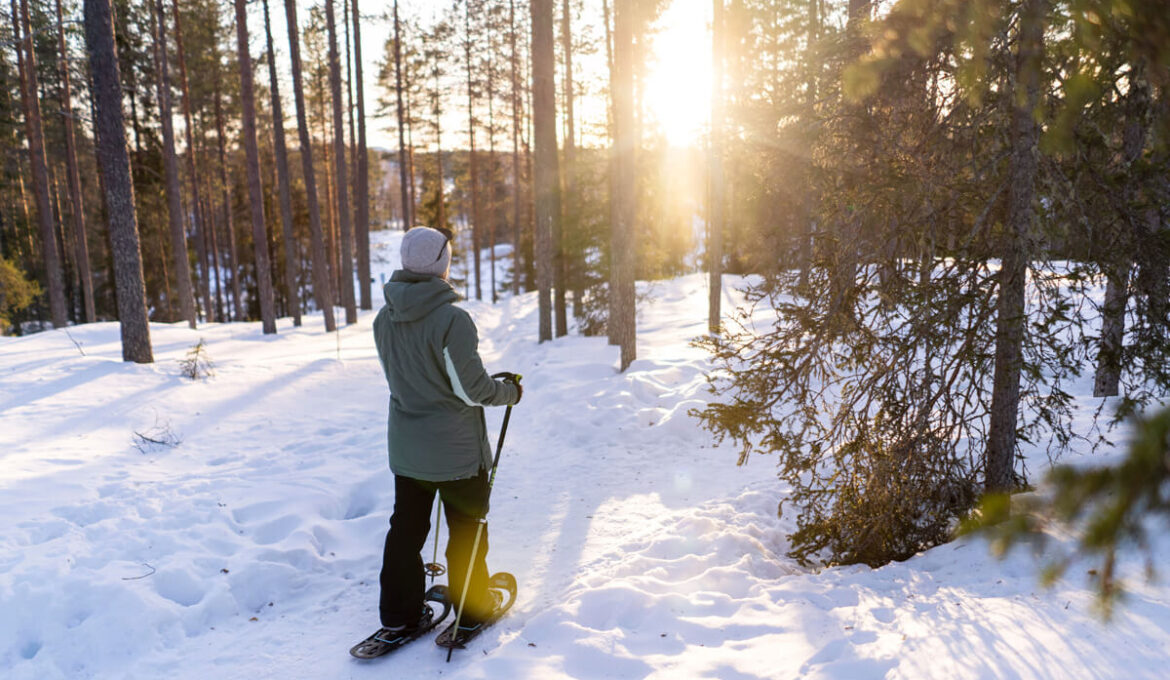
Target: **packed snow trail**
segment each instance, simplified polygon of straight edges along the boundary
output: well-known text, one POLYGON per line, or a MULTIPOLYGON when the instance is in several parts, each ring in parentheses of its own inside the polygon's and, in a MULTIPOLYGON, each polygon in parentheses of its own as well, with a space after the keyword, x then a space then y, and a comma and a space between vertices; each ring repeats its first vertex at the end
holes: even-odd
MULTIPOLYGON (((851 678, 1163 678, 1170 641, 1170 589, 1141 581, 1139 558, 1124 561, 1133 592, 1111 625, 1098 623, 1081 561, 1050 591, 1038 587, 1035 563, 1023 552, 997 562, 980 540, 959 541, 877 570, 855 567, 808 572, 784 556, 791 521, 776 519, 776 506, 784 492, 769 457, 757 457, 738 469, 734 450, 718 448, 687 412, 706 403, 707 357, 688 342, 705 331, 705 279, 695 275, 653 285, 654 298, 639 311, 639 361, 617 374, 617 350, 600 338, 568 337, 537 345, 535 296, 465 303, 480 328, 482 356, 489 370, 522 372, 526 393, 513 414, 492 498, 489 568, 516 574, 520 596, 510 615, 445 664, 445 651, 423 639, 381 661, 357 662, 346 651, 377 626, 377 574, 394 491, 385 450, 386 389, 372 344, 372 311, 336 334, 326 334, 314 314, 297 330, 284 318, 277 336, 263 336, 257 324, 152 325, 157 363, 141 366, 121 362, 116 324, 97 324, 0 340, 0 677, 20 680, 165 677, 175 680, 286 678, 851 678), (180 377, 177 362, 202 338, 215 365, 215 376, 194 382, 180 377), (177 446, 133 445, 134 433, 181 439, 177 446)), ((375 233, 375 277, 394 269, 399 233, 375 233)), ((504 409, 488 409, 492 441, 504 409)), ((1157 544, 1156 562, 1170 562, 1170 545, 1157 544)))

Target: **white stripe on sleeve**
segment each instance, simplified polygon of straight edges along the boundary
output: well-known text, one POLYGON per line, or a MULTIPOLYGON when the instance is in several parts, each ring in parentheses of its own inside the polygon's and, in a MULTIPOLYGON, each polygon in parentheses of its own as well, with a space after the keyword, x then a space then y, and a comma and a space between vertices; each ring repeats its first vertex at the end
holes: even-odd
POLYGON ((446 368, 451 385, 456 395, 469 406, 477 406, 478 404, 469 397, 462 385, 455 367, 450 355, 448 348, 444 346, 443 351, 445 360, 446 368))

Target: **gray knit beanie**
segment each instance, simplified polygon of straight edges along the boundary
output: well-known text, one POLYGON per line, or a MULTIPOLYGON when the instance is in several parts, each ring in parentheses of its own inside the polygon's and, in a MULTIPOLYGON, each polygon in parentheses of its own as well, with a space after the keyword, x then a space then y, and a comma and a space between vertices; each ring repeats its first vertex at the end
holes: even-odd
POLYGON ((404 235, 401 245, 401 261, 404 269, 419 274, 426 274, 448 278, 451 252, 449 245, 449 234, 429 227, 418 226, 412 228, 404 235))

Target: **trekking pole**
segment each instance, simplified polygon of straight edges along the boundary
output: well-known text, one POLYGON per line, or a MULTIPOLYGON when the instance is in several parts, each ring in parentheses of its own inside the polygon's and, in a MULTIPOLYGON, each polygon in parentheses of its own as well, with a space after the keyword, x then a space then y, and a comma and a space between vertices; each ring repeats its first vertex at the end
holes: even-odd
MULTIPOLYGON (((478 554, 478 547, 486 521, 486 510, 484 515, 477 520, 477 528, 472 548, 471 556, 465 576, 459 604, 451 638, 446 661, 449 663, 458 637, 460 623, 470 583, 472 571, 478 554)), ((507 429, 513 405, 509 404, 506 409, 488 482, 488 497, 485 501, 485 511, 488 502, 498 466, 507 429)), ((521 379, 520 374, 504 373, 499 373, 490 377, 498 377, 517 385, 521 379)))
POLYGON ((442 507, 442 502, 439 498, 436 508, 435 531, 434 550, 432 562, 425 564, 424 569, 429 576, 432 582, 436 576, 440 576, 446 572, 445 566, 437 562, 437 553, 439 541, 440 527, 440 522, 442 507))

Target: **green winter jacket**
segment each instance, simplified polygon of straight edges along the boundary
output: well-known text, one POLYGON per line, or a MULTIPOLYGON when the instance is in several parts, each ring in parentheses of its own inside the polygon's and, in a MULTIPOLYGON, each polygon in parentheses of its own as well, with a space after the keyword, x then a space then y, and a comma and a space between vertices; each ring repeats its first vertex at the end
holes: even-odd
POLYGON ((374 321, 374 338, 390 391, 388 426, 389 463, 394 474, 427 481, 445 481, 472 477, 492 464, 492 453, 486 429, 482 405, 507 405, 518 401, 517 387, 491 378, 479 358, 477 329, 467 312, 453 304, 460 297, 445 279, 398 269, 384 288, 386 303, 374 321))

